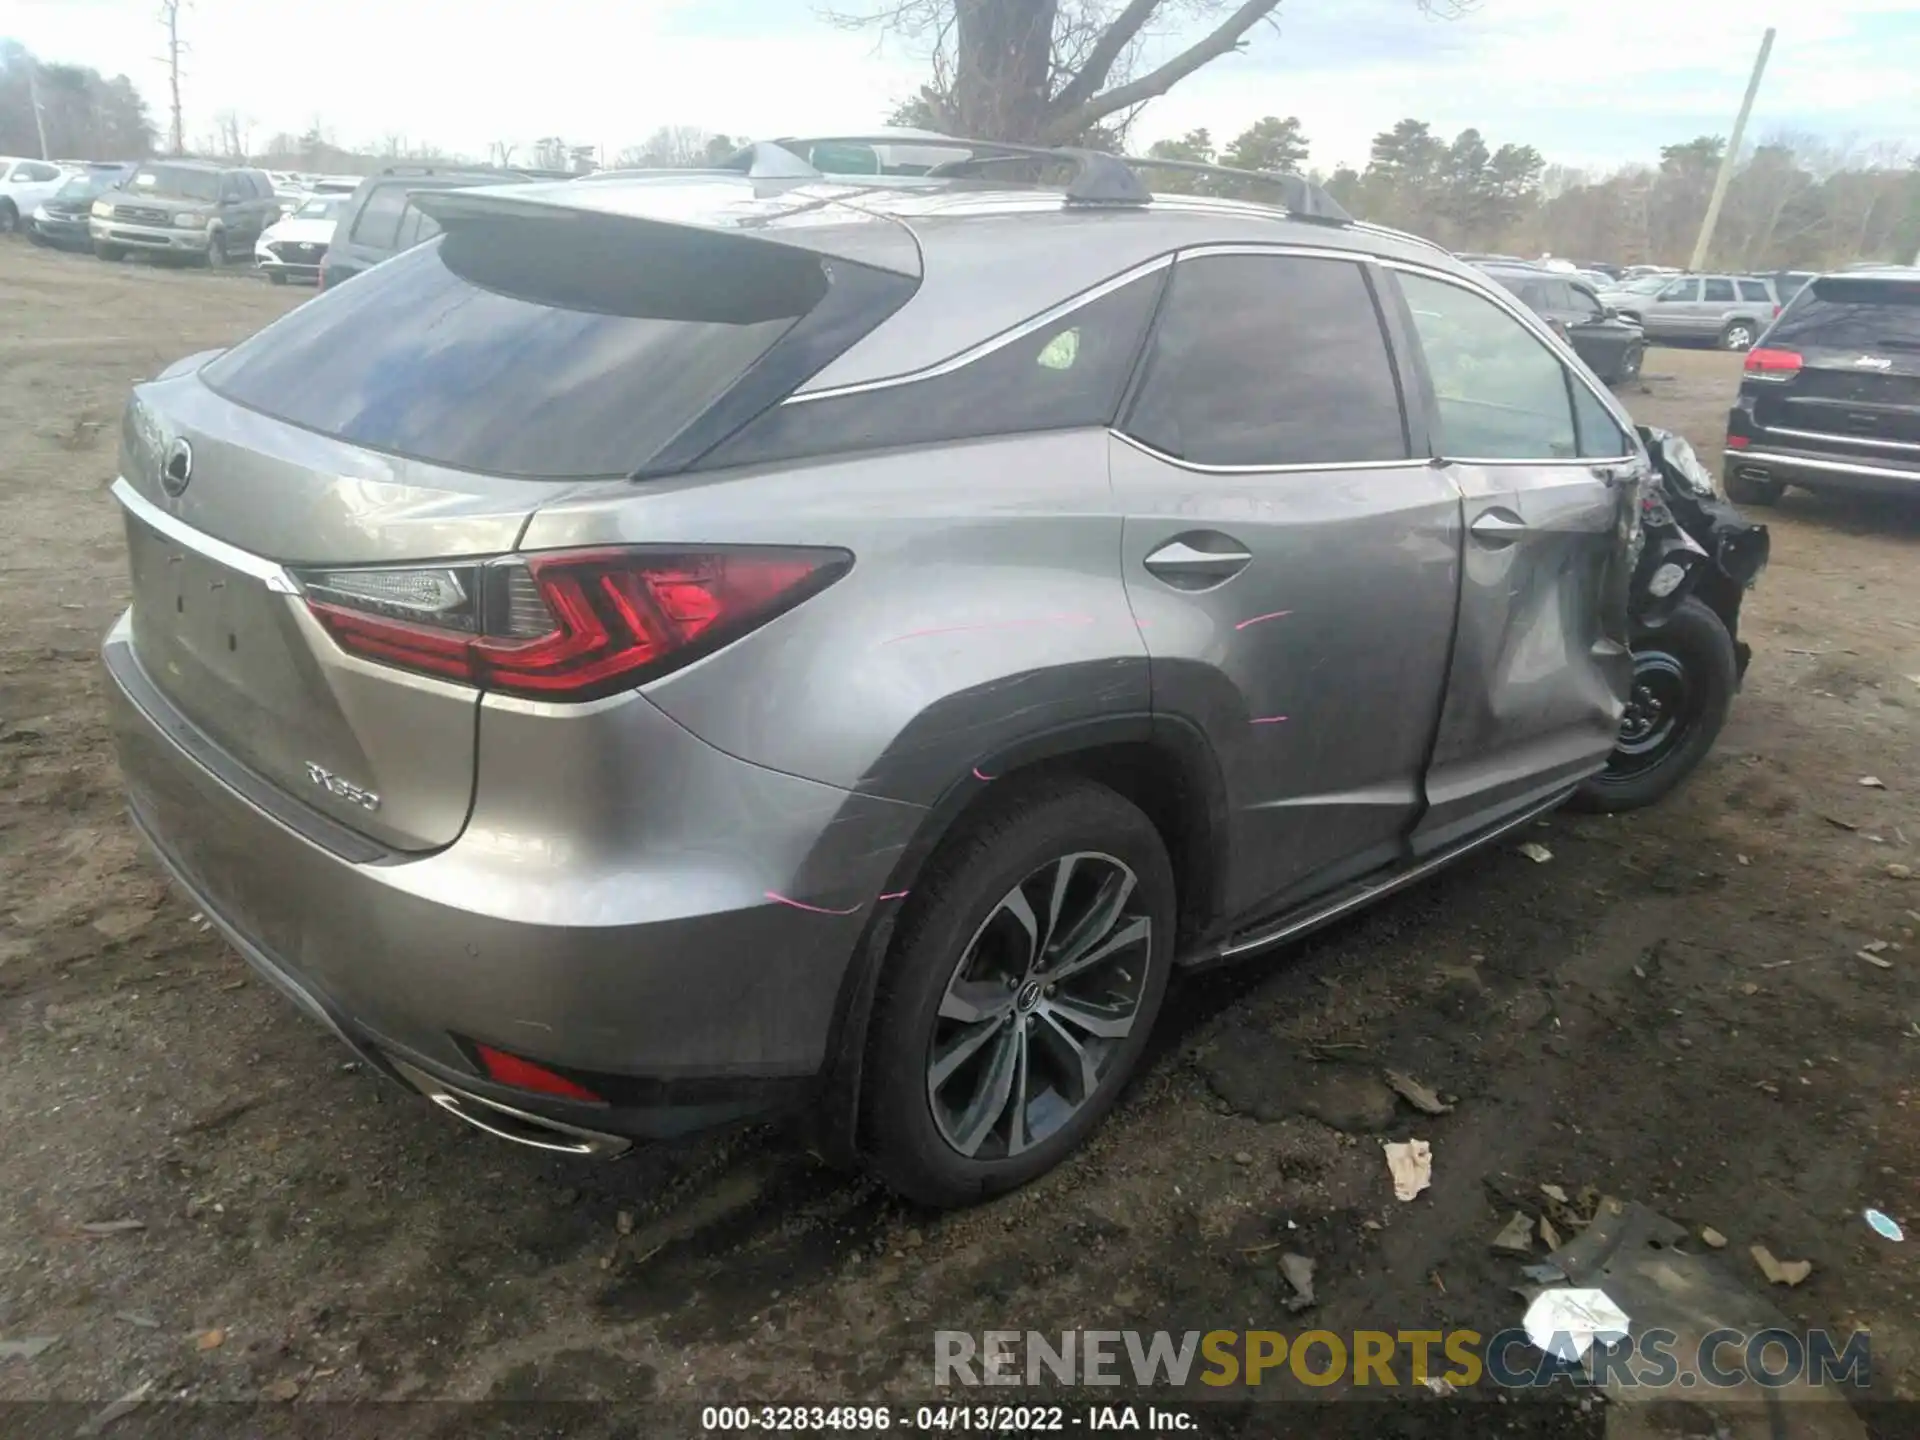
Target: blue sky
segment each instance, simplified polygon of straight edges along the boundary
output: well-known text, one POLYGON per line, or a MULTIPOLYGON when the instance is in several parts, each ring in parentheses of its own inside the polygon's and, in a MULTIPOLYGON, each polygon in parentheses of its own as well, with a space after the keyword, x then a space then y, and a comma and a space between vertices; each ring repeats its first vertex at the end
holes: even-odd
MULTIPOLYGON (((1920 5, 1910 0, 1484 0, 1461 20, 1432 20, 1411 0, 1283 0, 1275 25, 1258 29, 1247 51, 1214 64, 1147 109, 1133 132, 1136 146, 1201 125, 1225 139, 1266 113, 1299 114, 1312 143, 1312 164, 1364 163, 1370 136, 1406 115, 1426 119, 1445 135, 1475 125, 1491 140, 1531 142, 1553 161, 1600 169, 1654 156, 1661 143, 1727 131, 1763 28, 1781 30, 1754 121, 1754 137, 1807 133, 1852 148, 1920 142, 1920 5)), ((926 74, 909 45, 833 28, 807 0, 331 0, 317 8, 244 0, 193 0, 186 21, 194 49, 185 86, 189 138, 211 131, 215 112, 231 107, 250 119, 255 136, 305 128, 317 115, 342 141, 367 143, 391 133, 479 154, 497 138, 523 144, 550 132, 615 151, 670 123, 755 135, 868 129, 926 74)), ((0 0, 0 30, 46 56, 131 74, 160 119, 165 88, 152 0, 0 0)), ((1192 37, 1174 29, 1153 39, 1147 61, 1192 37)))

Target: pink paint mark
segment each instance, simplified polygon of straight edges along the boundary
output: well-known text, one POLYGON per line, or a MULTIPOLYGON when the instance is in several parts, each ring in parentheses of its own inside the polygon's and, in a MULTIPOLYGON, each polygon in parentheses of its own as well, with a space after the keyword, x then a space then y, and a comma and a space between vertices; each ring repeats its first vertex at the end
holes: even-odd
POLYGON ((1242 630, 1263 622, 1286 617, 1293 613, 1290 609, 1252 617, 1236 624, 1235 629, 1242 630))
POLYGON ((1249 722, 1255 725, 1268 725, 1284 723, 1289 719, 1284 715, 1255 718, 1249 722))
POLYGON ((886 645, 905 640, 950 634, 1023 628, 1053 624, 1075 624, 1086 625, 1095 623, 1095 617, 1082 614, 1060 614, 974 624, 929 628, 903 633, 880 643, 886 645))
POLYGON ((983 773, 976 765, 972 771, 973 775, 978 779, 984 782, 989 782, 996 777, 983 773))
POLYGON ((771 891, 764 892, 766 898, 777 903, 805 912, 818 915, 839 917, 853 915, 862 907, 856 906, 846 909, 834 909, 816 906, 798 901, 771 891))
POLYGON ((903 889, 902 891, 883 894, 878 897, 878 901, 890 901, 906 898, 910 892, 903 889))

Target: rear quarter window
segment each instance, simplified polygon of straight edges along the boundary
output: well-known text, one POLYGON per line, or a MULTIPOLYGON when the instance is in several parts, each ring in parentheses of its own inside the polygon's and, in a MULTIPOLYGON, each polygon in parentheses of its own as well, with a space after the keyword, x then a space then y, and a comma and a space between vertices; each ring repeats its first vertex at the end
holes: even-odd
POLYGON ((408 193, 403 185, 383 185, 372 190, 353 224, 351 238, 353 242, 373 248, 390 250, 396 247, 399 225, 408 205, 408 193))

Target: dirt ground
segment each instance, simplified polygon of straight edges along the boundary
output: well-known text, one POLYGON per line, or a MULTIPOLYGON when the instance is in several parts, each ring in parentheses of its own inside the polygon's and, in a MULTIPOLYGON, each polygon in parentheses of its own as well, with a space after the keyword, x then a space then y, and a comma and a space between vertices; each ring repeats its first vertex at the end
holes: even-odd
MULTIPOLYGON (((1274 1256, 1283 1247, 1315 1258, 1319 1328, 1502 1328, 1519 1322, 1516 1264, 1490 1252, 1502 1185, 1591 1187, 1718 1230, 1756 1286, 1749 1245, 1813 1263, 1810 1279, 1768 1295, 1798 1326, 1871 1327, 1876 1398, 1920 1397, 1920 1133, 1914 1108, 1920 991, 1920 833, 1920 508, 1792 495, 1773 513, 1774 562, 1747 606, 1754 668, 1716 753, 1676 800, 1631 819, 1557 815, 1529 832, 1553 857, 1539 864, 1504 845, 1290 952, 1178 986, 1155 1062, 1086 1154, 1028 1190, 965 1214, 929 1216, 820 1166, 782 1131, 733 1133, 595 1168, 497 1145, 377 1082, 252 974, 148 865, 123 819, 94 654, 127 593, 112 481, 118 411, 128 384, 188 351, 233 341, 304 297, 246 277, 116 266, 7 243, 0 252, 0 1043, 0 1339, 60 1337, 38 1357, 0 1359, 0 1400, 108 1401, 137 1388, 196 1399, 644 1399, 838 1402, 929 1399, 934 1330, 1297 1327, 1274 1256), (1250 1044, 1276 1068, 1340 1064, 1363 1089, 1382 1066, 1411 1072, 1454 1103, 1438 1118, 1400 1109, 1383 1134, 1432 1142, 1434 1186, 1411 1204, 1394 1200, 1376 1135, 1343 1133, 1303 1115, 1221 1099, 1250 1044), (1880 1240, 1860 1218, 1872 1205, 1909 1223, 1909 1244, 1880 1240)), ((1662 348, 1628 402, 1639 418, 1683 431, 1714 466, 1738 357, 1662 348)))

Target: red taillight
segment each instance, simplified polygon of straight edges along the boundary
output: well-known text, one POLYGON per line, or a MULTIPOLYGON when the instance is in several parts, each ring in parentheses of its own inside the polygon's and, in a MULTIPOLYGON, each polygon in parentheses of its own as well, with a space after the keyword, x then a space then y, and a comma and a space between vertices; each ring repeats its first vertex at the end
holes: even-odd
POLYGON ((688 553, 621 549, 536 554, 507 563, 449 567, 305 572, 309 609, 343 650, 366 658, 511 694, 557 700, 585 700, 636 686, 734 640, 826 586, 846 571, 852 558, 844 551, 742 548, 688 553))
POLYGON ((1748 448, 1751 439, 1745 435, 1733 434, 1728 434, 1725 440, 1725 448, 1737 450, 1748 448))
POLYGON ((1773 317, 1777 318, 1780 314, 1782 310, 1782 306, 1776 303, 1773 307, 1772 310, 1773 317))
POLYGON ((602 1096, 563 1076, 524 1058, 475 1042, 474 1049, 489 1079, 510 1087, 599 1104, 607 1103, 602 1096))
POLYGON ((1791 379, 1803 366, 1803 358, 1798 352, 1768 348, 1759 348, 1748 351, 1744 367, 1746 374, 1763 378, 1781 380, 1791 379))

